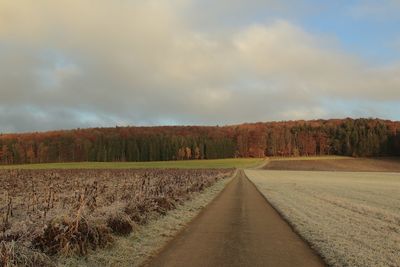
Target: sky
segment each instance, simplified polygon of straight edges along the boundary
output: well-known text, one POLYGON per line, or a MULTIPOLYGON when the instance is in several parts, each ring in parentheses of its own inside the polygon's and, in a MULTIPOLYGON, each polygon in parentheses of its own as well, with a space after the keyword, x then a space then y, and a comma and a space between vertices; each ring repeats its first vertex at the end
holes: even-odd
POLYGON ((334 1, 312 0, 96 0, 0 0, 0 132, 25 132, 75 128, 138 125, 222 125, 248 122, 326 118, 367 117, 400 120, 400 0, 338 0, 334 1))

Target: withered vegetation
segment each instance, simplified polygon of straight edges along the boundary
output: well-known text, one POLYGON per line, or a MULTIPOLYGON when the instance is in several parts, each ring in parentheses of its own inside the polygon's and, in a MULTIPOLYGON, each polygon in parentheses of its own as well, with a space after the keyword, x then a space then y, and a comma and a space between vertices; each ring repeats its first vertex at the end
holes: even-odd
POLYGON ((138 225, 144 225, 150 220, 166 214, 170 210, 186 200, 190 199, 192 193, 201 191, 218 181, 233 174, 233 169, 207 170, 184 170, 172 169, 166 170, 143 169, 139 170, 0 170, 1 191, 0 200, 0 266, 54 266, 57 256, 85 256, 92 250, 106 247, 112 244, 115 236, 128 235, 132 233, 138 225))

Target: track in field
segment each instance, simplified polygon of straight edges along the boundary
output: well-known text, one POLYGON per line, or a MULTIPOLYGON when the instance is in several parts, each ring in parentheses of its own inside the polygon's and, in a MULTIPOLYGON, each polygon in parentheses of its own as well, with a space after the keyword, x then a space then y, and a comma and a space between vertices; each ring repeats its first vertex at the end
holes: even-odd
POLYGON ((200 266, 305 266, 309 267, 316 266, 324 266, 323 262, 315 253, 288 225, 258 191, 241 170, 238 176, 231 181, 219 196, 193 221, 154 258, 145 266, 200 266))

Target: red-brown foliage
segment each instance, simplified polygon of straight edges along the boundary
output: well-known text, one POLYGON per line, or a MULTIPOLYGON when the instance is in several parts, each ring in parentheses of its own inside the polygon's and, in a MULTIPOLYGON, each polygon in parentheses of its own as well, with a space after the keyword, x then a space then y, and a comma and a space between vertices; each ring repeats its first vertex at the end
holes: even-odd
POLYGON ((101 161, 139 161, 222 158, 235 157, 291 156, 304 155, 326 155, 330 154, 360 156, 400 155, 400 122, 395 122, 376 119, 345 119, 337 120, 293 121, 246 124, 220 127, 200 126, 140 127, 125 127, 82 129, 39 133, 7 134, 0 136, 0 163, 7 164, 57 162, 101 161))

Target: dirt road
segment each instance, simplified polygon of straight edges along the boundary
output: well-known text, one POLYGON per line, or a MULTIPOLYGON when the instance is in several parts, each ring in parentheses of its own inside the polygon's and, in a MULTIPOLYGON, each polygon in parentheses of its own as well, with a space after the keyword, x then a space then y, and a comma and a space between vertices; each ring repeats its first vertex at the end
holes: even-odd
POLYGON ((211 204, 182 232, 164 248, 165 249, 146 266, 202 266, 305 266, 309 267, 316 266, 325 266, 322 261, 304 241, 299 238, 257 190, 253 184, 245 177, 244 172, 240 173, 211 204))

